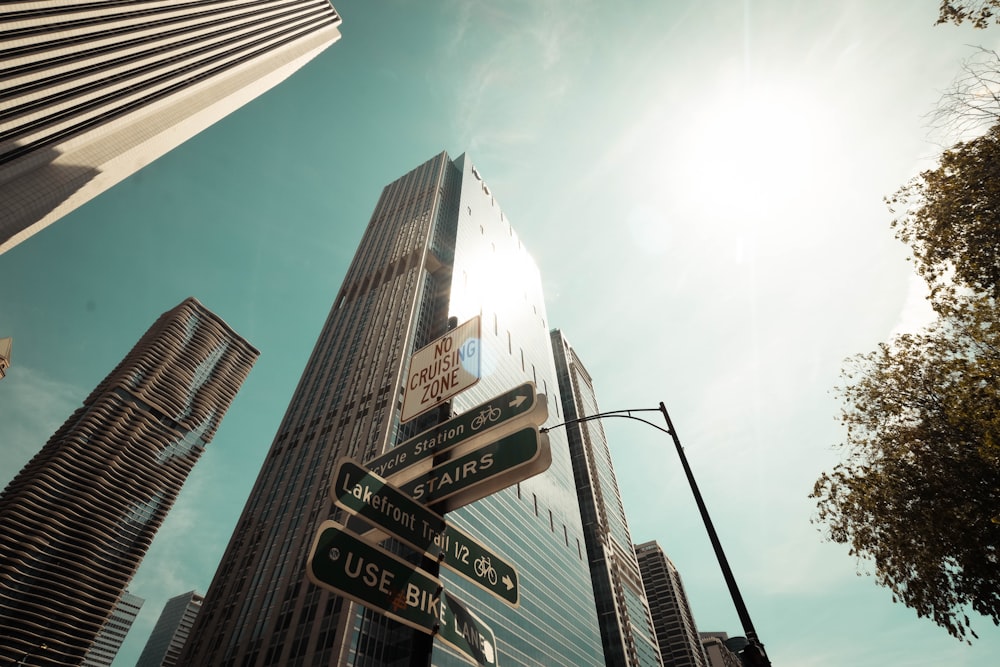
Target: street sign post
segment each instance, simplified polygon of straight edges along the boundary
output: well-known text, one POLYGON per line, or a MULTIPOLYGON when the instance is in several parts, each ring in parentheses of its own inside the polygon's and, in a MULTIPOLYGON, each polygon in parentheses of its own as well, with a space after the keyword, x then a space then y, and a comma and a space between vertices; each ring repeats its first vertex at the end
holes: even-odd
POLYGON ((551 452, 547 435, 539 433, 537 428, 531 427, 490 443, 432 468, 427 472, 401 485, 400 490, 441 513, 457 509, 546 470, 551 463, 551 452))
POLYGON ((316 585, 368 607, 393 619, 427 634, 433 634, 440 623, 441 613, 440 600, 442 585, 438 578, 390 553, 378 547, 367 544, 334 521, 325 521, 321 525, 313 542, 307 564, 307 576, 316 585))
MULTIPOLYGON (((463 531, 445 521, 442 516, 424 506, 364 467, 349 459, 341 459, 336 469, 330 495, 335 504, 368 521, 417 551, 425 552, 430 557, 439 559, 444 566, 514 607, 519 605, 518 574, 514 567, 463 531)), ((362 534, 361 539, 373 537, 362 534)))
POLYGON ((403 403, 400 420, 405 422, 432 409, 449 398, 474 385, 480 378, 481 347, 480 332, 480 316, 477 315, 419 350, 412 355, 406 381, 403 403))
POLYGON ((547 404, 544 396, 537 394, 534 383, 527 382, 417 435, 401 443, 384 454, 364 463, 367 468, 397 485, 404 483, 429 469, 434 459, 463 453, 481 443, 486 437, 497 439, 514 432, 527 425, 541 426, 548 417, 547 404))
POLYGON ((459 652, 473 664, 483 667, 494 667, 498 665, 496 639, 493 631, 462 602, 444 590, 441 601, 441 619, 440 628, 436 637, 459 652))

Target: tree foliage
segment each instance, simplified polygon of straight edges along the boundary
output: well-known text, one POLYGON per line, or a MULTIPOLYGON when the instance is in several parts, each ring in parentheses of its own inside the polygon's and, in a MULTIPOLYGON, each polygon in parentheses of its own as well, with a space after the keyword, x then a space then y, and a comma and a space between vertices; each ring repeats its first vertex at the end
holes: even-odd
POLYGON ((946 303, 955 286, 1000 298, 1000 125, 995 125, 986 134, 944 152, 937 168, 923 172, 887 200, 891 211, 897 215, 892 224, 897 237, 912 248, 917 270, 929 283, 936 303, 946 303))
POLYGON ((845 385, 838 389, 844 402, 842 421, 846 427, 843 462, 817 480, 812 497, 817 499, 818 521, 825 523, 832 541, 849 545, 854 556, 873 561, 876 582, 891 589, 895 599, 932 619, 958 639, 974 633, 961 609, 968 607, 1000 624, 1000 393, 996 387, 1000 369, 1000 313, 991 299, 978 299, 955 307, 949 316, 919 335, 904 335, 870 353, 853 358, 844 372, 845 385))
POLYGON ((1000 9, 1000 0, 971 0, 967 2, 951 2, 947 0, 941 0, 937 24, 946 23, 953 23, 957 25, 968 22, 975 28, 984 29, 990 24, 991 20, 996 23, 1000 23, 1000 18, 997 14, 1000 9))
POLYGON ((975 635, 964 612, 970 608, 1000 625, 1000 125, 979 138, 957 145, 943 154, 938 167, 921 174, 888 199, 897 236, 912 247, 917 270, 929 282, 937 320, 921 333, 903 335, 847 362, 838 392, 843 403, 841 419, 846 428, 842 462, 819 477, 810 496, 817 501, 817 523, 823 524, 831 540, 848 545, 859 561, 873 563, 876 582, 890 589, 896 599, 937 623, 958 639, 975 635))

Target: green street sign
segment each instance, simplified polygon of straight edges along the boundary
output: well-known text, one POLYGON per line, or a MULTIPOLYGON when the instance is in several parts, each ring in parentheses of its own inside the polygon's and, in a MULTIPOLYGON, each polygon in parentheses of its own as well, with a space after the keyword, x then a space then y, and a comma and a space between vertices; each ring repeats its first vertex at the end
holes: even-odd
POLYGON ((314 540, 307 563, 307 576, 317 586, 359 603, 406 625, 428 634, 433 634, 440 623, 441 611, 440 603, 442 587, 438 578, 390 553, 378 547, 367 544, 336 522, 326 520, 321 525, 314 540))
POLYGON ((546 470, 551 463, 551 452, 547 435, 539 433, 536 427, 523 429, 509 436, 482 446, 466 454, 454 458, 399 486, 400 490, 437 511, 443 513, 457 509, 546 470))
POLYGON ((527 382, 399 444, 384 454, 364 463, 370 470, 399 486, 427 470, 435 457, 465 453, 453 450, 464 444, 463 449, 474 447, 486 434, 495 439, 516 431, 526 425, 542 426, 548 416, 546 399, 540 400, 533 382, 527 382), (422 461, 425 465, 417 466, 422 461))
MULTIPOLYGON (((515 568, 466 533, 445 521, 441 515, 429 509, 363 466, 347 458, 340 460, 334 474, 331 497, 334 503, 354 515, 359 516, 411 547, 441 561, 444 566, 514 607, 519 605, 518 573, 515 568)), ((365 533, 361 539, 374 537, 365 533)))
POLYGON ((498 663, 496 639, 493 631, 462 602, 444 590, 441 601, 441 622, 439 631, 436 637, 456 650, 473 664, 485 667, 496 667, 498 663))

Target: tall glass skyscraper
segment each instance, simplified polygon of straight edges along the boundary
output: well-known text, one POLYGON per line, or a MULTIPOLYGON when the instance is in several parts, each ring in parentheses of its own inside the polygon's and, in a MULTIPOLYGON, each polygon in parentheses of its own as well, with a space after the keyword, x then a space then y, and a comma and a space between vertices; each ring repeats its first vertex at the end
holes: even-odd
MULTIPOLYGON (((231 666, 408 665, 414 632, 313 585, 304 574, 308 551, 319 524, 334 513, 328 494, 332 469, 343 455, 368 460, 436 422, 438 414, 400 423, 404 379, 411 354, 446 331, 450 322, 481 316, 482 374, 478 384, 451 400, 450 411, 457 414, 530 380, 547 398, 550 424, 563 421, 539 271, 475 167, 465 155, 453 160, 443 152, 384 188, 210 588, 184 658, 185 664, 231 666)), ((444 572, 445 588, 466 602, 495 632, 500 665, 604 665, 604 659, 568 445, 564 433, 551 433, 552 463, 549 471, 447 515, 519 569, 521 605, 515 610, 444 572)), ((433 665, 467 664, 440 643, 434 643, 433 665)))
MULTIPOLYGON (((606 436, 600 419, 566 425, 583 522, 583 526, 605 653, 606 664, 610 667, 642 667, 663 665, 630 534, 606 436)), ((563 333, 557 329, 550 332, 565 420, 572 421, 600 413, 592 378, 563 333)))
POLYGON ((0 498, 0 657, 14 663, 30 654, 34 665, 79 665, 134 574, 191 470, 214 434, 259 353, 222 320, 192 297, 161 316, 127 355, 7 486, 0 498))
POLYGON ((145 0, 113 1, 65 0, 58 2, 8 2, 0 16, 0 202, 0 254, 278 84, 338 39, 340 18, 328 0, 145 0))

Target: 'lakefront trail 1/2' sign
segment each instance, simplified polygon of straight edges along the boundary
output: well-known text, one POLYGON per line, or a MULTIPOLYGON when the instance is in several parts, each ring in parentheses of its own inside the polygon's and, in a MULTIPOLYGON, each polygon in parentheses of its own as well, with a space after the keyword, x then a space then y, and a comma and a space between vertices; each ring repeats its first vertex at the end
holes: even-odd
MULTIPOLYGON (((514 607, 519 605, 519 578, 515 568, 480 542, 448 522, 439 514, 429 509, 353 460, 341 459, 335 471, 331 497, 335 504, 377 526, 417 551, 439 560, 442 565, 514 607)), ((368 534, 358 535, 363 540, 370 541, 368 534)))
POLYGON ((480 333, 480 316, 477 315, 419 350, 412 355, 406 381, 404 397, 400 420, 405 422, 432 409, 444 401, 474 385, 480 379, 481 346, 480 333))

